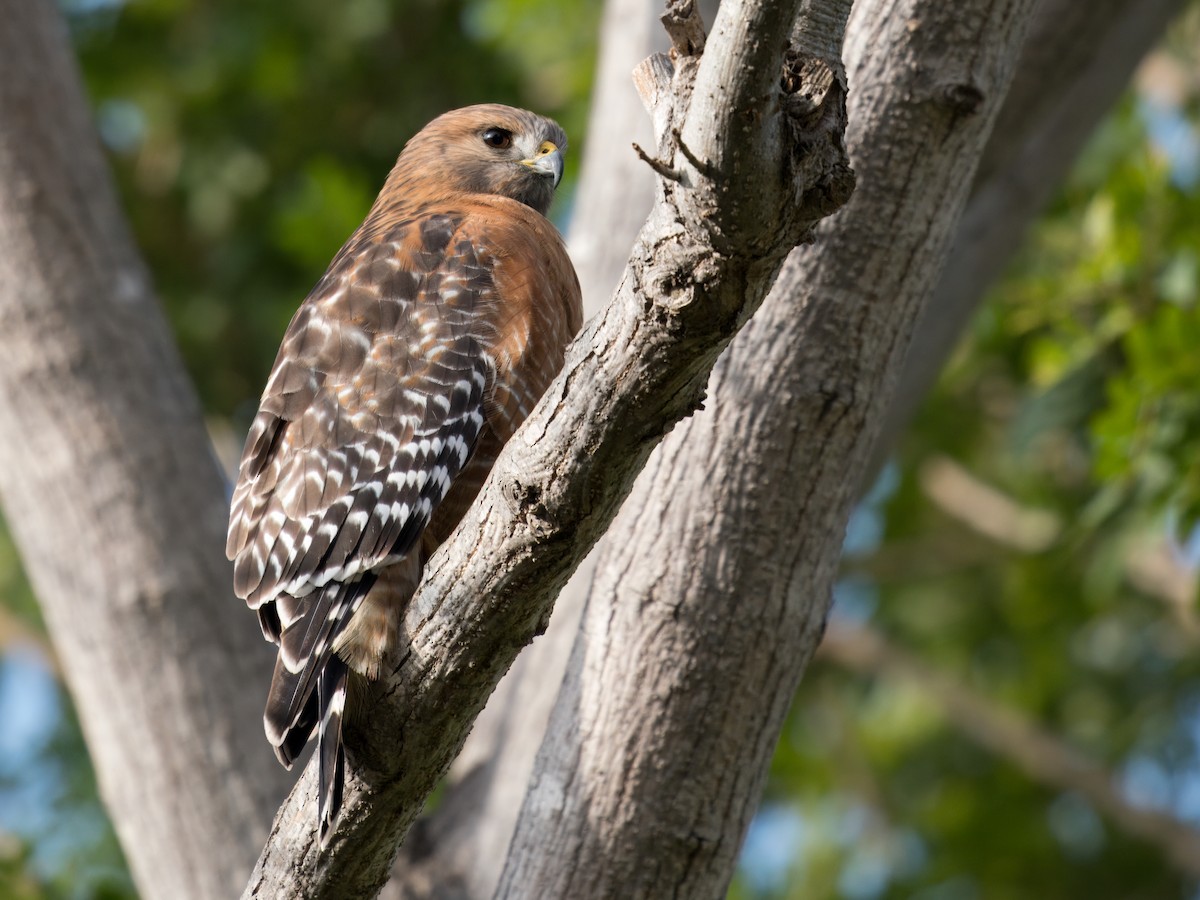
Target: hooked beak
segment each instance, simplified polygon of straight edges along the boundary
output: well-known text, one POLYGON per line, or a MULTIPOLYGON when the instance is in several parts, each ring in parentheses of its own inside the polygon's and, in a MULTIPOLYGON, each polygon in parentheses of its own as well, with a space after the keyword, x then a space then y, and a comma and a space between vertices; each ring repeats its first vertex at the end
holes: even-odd
POLYGON ((522 160, 521 164, 528 167, 540 175, 552 177, 554 186, 557 187, 562 177, 564 165, 562 152, 552 141, 544 141, 534 158, 522 160))

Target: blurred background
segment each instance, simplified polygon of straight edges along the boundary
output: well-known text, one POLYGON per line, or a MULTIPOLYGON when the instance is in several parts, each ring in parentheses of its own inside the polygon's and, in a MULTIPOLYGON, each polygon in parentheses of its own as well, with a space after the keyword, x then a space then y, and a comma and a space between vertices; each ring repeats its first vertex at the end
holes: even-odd
MULTIPOLYGON (((1200 309, 1200 6, 1194 5, 1142 66, 975 322, 913 427, 895 449, 851 522, 828 640, 807 674, 775 758, 767 794, 747 839, 732 898, 1156 898, 1200 896, 1200 641, 1195 568, 1200 556, 1200 309)), ((224 456, 237 454, 286 322, 346 236, 357 226, 406 137, 445 109, 483 101, 509 102, 552 115, 565 125, 575 150, 554 216, 567 229, 595 59, 600 3, 581 0, 294 0, 63 0, 101 132, 131 220, 224 456)), ((0 898, 125 898, 136 896, 96 789, 83 739, 15 551, 0 526, 0 898)))

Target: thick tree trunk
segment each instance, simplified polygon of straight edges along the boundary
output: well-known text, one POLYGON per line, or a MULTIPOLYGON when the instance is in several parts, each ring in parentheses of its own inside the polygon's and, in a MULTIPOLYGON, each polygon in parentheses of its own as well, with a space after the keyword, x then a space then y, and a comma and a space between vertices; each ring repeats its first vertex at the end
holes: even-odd
MULTIPOLYGON (((103 792, 141 889, 148 896, 228 896, 251 857, 286 777, 260 738, 260 694, 245 684, 265 684, 270 663, 252 620, 228 593, 228 569, 223 557, 224 486, 207 451, 196 403, 154 303, 146 276, 118 214, 62 30, 49 3, 0 0, 0 332, 10 339, 7 357, 0 359, 0 495, 45 611, 81 715, 103 792)), ((1019 152, 985 163, 959 245, 987 247, 981 261, 996 265, 1059 175, 1079 139, 1179 0, 1106 0, 1085 9, 1066 0, 1047 0, 1045 52, 1040 61, 1025 59, 1019 81, 1033 87, 1028 94, 1014 93, 1003 115, 1018 149, 1028 142, 1017 140, 1024 126, 1018 95, 1039 99, 1023 103, 1037 115, 1038 166, 1019 152), (1062 52, 1063 48, 1092 47, 1091 56, 1062 52)), ((511 714, 496 718, 497 764, 469 785, 511 783, 511 771, 531 771, 532 753, 505 742, 504 735, 528 734, 523 716, 542 704, 541 720, 559 678, 538 666, 511 714)), ((916 341, 925 347, 925 326, 959 321, 975 300, 954 300, 947 316, 929 314, 916 341)), ((603 278, 586 275, 606 266, 590 259, 588 247, 576 246, 590 299, 603 278)), ((493 859, 512 825, 497 825, 487 842, 493 859)), ((489 858, 465 855, 469 870, 482 875, 489 858)), ((637 203, 630 202, 612 220, 614 234, 637 203)), ((493 793, 491 809, 501 811, 512 800, 493 793)), ((561 657, 573 631, 546 654, 561 657)), ((981 291, 978 268, 960 267, 981 291)), ((462 840, 453 828, 434 847, 462 840)), ((923 394, 920 378, 900 398, 923 394)), ((494 884, 498 862, 482 883, 494 884)))
MULTIPOLYGON (((1011 256, 1032 217, 1037 214, 1100 117, 1111 107, 1137 61, 1148 51, 1184 0, 1117 0, 1081 5, 1068 0, 1047 0, 1040 5, 1016 75, 982 159, 969 202, 940 282, 919 323, 877 445, 876 461, 887 452, 908 421, 989 284, 1011 256)), ((521 682, 509 699, 497 697, 467 744, 438 810, 416 828, 397 867, 399 896, 491 898, 502 861, 494 849, 507 842, 517 815, 511 799, 516 785, 525 785, 534 767, 530 736, 544 732, 548 695, 558 692, 566 653, 563 646, 572 642, 582 596, 588 589, 583 566, 558 602, 548 633, 523 654, 514 669, 521 682)), ((633 192, 612 189, 621 179, 604 173, 608 152, 593 154, 589 143, 589 204, 581 203, 574 228, 589 229, 593 220, 608 221, 606 214, 591 215, 591 202, 624 208, 635 202, 633 192)), ((627 118, 594 111, 608 141, 627 118)), ((628 80, 627 70, 602 63, 597 79, 628 80)), ((647 13, 660 7, 657 2, 640 0, 647 13)), ((604 40, 619 44, 618 36, 606 28, 604 40)), ((597 100, 612 93, 597 87, 597 100)), ((592 557, 597 556, 609 542, 607 536, 592 557)))
POLYGON ((705 55, 686 2, 673 3, 674 66, 663 57, 652 71, 660 128, 655 168, 664 174, 658 200, 637 243, 616 297, 570 347, 563 372, 501 455, 482 493, 450 540, 430 560, 422 586, 406 612, 407 652, 395 671, 373 686, 347 736, 352 772, 347 780, 342 821, 318 863, 313 805, 316 767, 310 765, 279 814, 245 896, 369 896, 381 888, 400 840, 464 740, 471 723, 518 649, 544 628, 555 594, 608 525, 645 460, 666 430, 697 407, 714 360, 760 303, 790 248, 811 235, 814 224, 843 203, 853 184, 843 151, 844 82, 829 66, 801 51, 793 52, 762 35, 786 34, 800 4, 747 0, 729 3, 705 55))
POLYGON ((848 140, 860 187, 848 206, 821 227, 816 245, 795 250, 771 296, 715 369, 705 410, 680 425, 653 455, 610 534, 498 890, 498 897, 723 897, 789 703, 822 631, 846 521, 890 385, 898 373, 922 304, 935 284, 993 121, 1007 90, 1035 0, 976 0, 949 6, 936 0, 881 0, 858 3, 846 41, 851 95, 848 140))
POLYGON ((245 879, 286 781, 261 736, 261 692, 245 690, 269 679, 271 656, 241 604, 231 595, 229 564, 224 560, 225 486, 207 442, 200 411, 117 205, 61 21, 50 0, 0 0, 0 281, 0 435, 0 499, 42 606, 84 729, 102 793, 141 891, 148 897, 228 898, 245 879))
POLYGON ((1042 0, 1014 87, 1001 111, 993 137, 986 150, 946 268, 920 322, 912 351, 907 359, 878 443, 877 461, 891 449, 926 396, 986 292, 1017 250, 1030 221, 1045 207, 1102 115, 1111 108, 1134 68, 1185 4, 1184 0, 1042 0))

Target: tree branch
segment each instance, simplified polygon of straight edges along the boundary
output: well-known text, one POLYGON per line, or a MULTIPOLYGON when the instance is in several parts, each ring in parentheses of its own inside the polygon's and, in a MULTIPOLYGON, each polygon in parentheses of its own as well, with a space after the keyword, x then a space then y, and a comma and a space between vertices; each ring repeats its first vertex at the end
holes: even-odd
MULTIPOLYGON (((35 266, 37 241, 62 242, 61 230, 37 228, 21 238, 0 228, 1 257, 12 266, 0 271, 0 307, 10 304, 12 283, 29 290, 30 308, 46 310, 50 320, 15 321, 0 308, 0 318, 13 347, 37 347, 71 321, 84 324, 82 340, 67 328, 66 340, 89 349, 67 360, 42 360, 53 372, 51 389, 63 404, 46 407, 24 383, 30 356, 13 359, 17 387, 0 407, 5 435, 40 434, 44 441, 5 452, 0 493, 14 521, 27 510, 49 510, 41 524, 20 526, 16 535, 61 653, 75 661, 72 683, 106 797, 142 892, 156 896, 187 882, 194 896, 227 896, 230 873, 245 869, 244 855, 283 776, 258 737, 259 698, 241 686, 264 681, 269 661, 238 604, 214 602, 227 595, 228 575, 219 551, 224 490, 187 419, 191 393, 153 305, 131 304, 130 329, 150 323, 149 354, 88 326, 87 311, 109 310, 109 298, 127 298, 126 261, 137 258, 119 220, 62 35, 41 33, 49 6, 9 3, 0 48, 0 114, 6 122, 33 109, 56 117, 53 124, 0 129, 0 168, 9 165, 14 147, 41 159, 36 178, 0 178, 1 216, 45 212, 26 191, 48 173, 56 210, 79 228, 69 245, 93 248, 68 258, 90 263, 73 270, 57 255, 51 265, 35 266), (90 445, 70 423, 97 395, 112 426, 101 444, 90 445), (131 474, 113 479, 108 468, 79 465, 68 448, 92 445, 97 458, 112 448, 131 474), (33 49, 38 49, 38 87, 48 99, 27 103, 29 85, 15 74, 33 49), (105 648, 123 651, 119 676, 106 677, 105 648), (164 595, 162 583, 139 584, 147 566, 171 574, 164 595), (170 398, 154 402, 137 393, 129 404, 111 402, 132 387, 170 398), (122 725, 121 741, 104 738, 105 711, 122 725), (149 462, 124 448, 139 444, 161 452, 149 462), (62 533, 72 534, 70 566, 62 565, 62 533), (65 123, 65 140, 53 149, 44 140, 65 123), (175 712, 186 709, 197 717, 194 726, 179 722, 175 712), (175 735, 166 741, 141 739, 163 728, 175 735), (146 775, 170 770, 169 789, 146 775), (181 761, 181 747, 213 750, 181 761), (112 603, 125 591, 148 602, 112 603), (174 561, 181 548, 204 559, 174 561), (106 645, 95 636, 106 633, 123 635, 106 645), (237 759, 236 771, 225 771, 224 759, 237 759), (176 801, 188 805, 186 818, 177 812, 176 801), (80 285, 86 301, 73 306, 80 285), (156 871, 170 887, 157 889, 156 871), (61 316, 57 302, 72 298, 61 316), (78 392, 77 381, 97 388, 78 392)), ((1020 74, 1037 99, 1028 109, 1062 108, 1064 118, 1050 118, 1034 145, 1054 154, 1056 139, 1070 140, 1071 109, 1085 119, 1108 105, 1088 85, 1111 85, 1148 43, 1180 0, 1110 0, 1081 7, 1066 0, 1050 0, 1038 26, 1047 35, 1045 61, 1079 60, 1079 54, 1061 49, 1096 47, 1088 68, 1040 78, 1040 63, 1027 59, 1020 74), (1080 30, 1056 27, 1067 20, 1048 11, 1086 12, 1080 30), (1069 96, 1061 108, 1044 101, 1069 96)), ((977 195, 981 216, 963 239, 986 241, 988 232, 1018 234, 1019 221, 988 211, 977 195)), ((1024 118, 1014 114, 1005 128, 1015 146, 1024 146, 1024 118)), ((1053 169, 1021 158, 1012 168, 1028 178, 1053 169)), ((588 265, 583 248, 573 247, 582 274, 588 265)), ((583 189, 612 190, 589 178, 583 189)), ((995 248, 985 254, 988 263, 1005 255, 995 248)), ((999 168, 996 183, 1014 178, 999 168)), ((148 297, 143 274, 138 295, 148 297)))
MULTIPOLYGON (((1081 6, 1068 0, 1048 0, 1039 9, 997 127, 989 140, 942 283, 917 328, 894 406, 908 411, 892 414, 878 445, 884 452, 929 384, 907 374, 944 359, 949 343, 965 324, 966 317, 944 305, 948 297, 969 309, 987 286, 979 271, 1000 271, 1047 190, 1061 178, 1066 164, 1124 85, 1133 66, 1158 37, 1179 0, 1116 0, 1081 6), (1009 190, 1013 204, 999 213, 991 198, 1007 196, 1001 186, 1043 184, 1045 188, 1009 190)), ((404 897, 452 896, 457 883, 474 899, 491 898, 498 875, 498 852, 507 845, 516 815, 512 796, 516 786, 526 784, 534 767, 531 736, 544 732, 546 697, 557 692, 568 647, 575 635, 577 608, 588 588, 581 570, 559 600, 548 632, 520 657, 521 680, 510 699, 488 706, 489 729, 475 728, 438 809, 424 823, 420 841, 406 842, 404 897)), ((649 190, 634 179, 652 175, 632 154, 615 152, 633 137, 620 131, 632 118, 627 105, 609 113, 610 98, 627 88, 626 73, 645 52, 643 32, 628 29, 657 4, 643 0, 610 0, 589 138, 583 186, 572 233, 572 252, 589 296, 589 272, 600 286, 615 280, 620 267, 604 269, 590 263, 635 230, 622 219, 649 190), (609 177, 601 177, 604 165, 624 167, 609 177)), ((615 527, 592 555, 597 556, 610 541, 630 541, 630 534, 615 527)), ((598 579, 615 578, 600 567, 598 579)))
MULTIPOLYGON (((547 632, 522 652, 490 698, 447 777, 434 814, 420 818, 399 851, 392 882, 383 893, 386 898, 492 898, 533 764, 567 661, 594 566, 594 552, 579 567, 558 597, 547 632)), ((599 54, 581 168, 568 237, 569 251, 582 285, 587 320, 604 308, 629 261, 630 250, 653 204, 656 180, 653 172, 627 150, 632 140, 653 146, 654 134, 629 73, 651 53, 668 50, 667 35, 659 23, 660 0, 607 0, 599 38, 599 54)))
POLYGON ((269 679, 271 656, 230 591, 231 571, 223 553, 226 512, 225 485, 208 445, 198 405, 114 196, 61 19, 53 3, 0 0, 0 229, 0 331, 6 343, 0 362, 0 496, 79 712, 101 791, 140 890, 148 896, 228 897, 244 880, 286 781, 262 739, 260 698, 243 687, 269 679))
POLYGON ((584 619, 514 836, 498 896, 520 896, 532 884, 546 896, 601 897, 722 896, 796 683, 821 634, 845 522, 890 381, 901 363, 920 308, 940 269, 987 135, 1010 80, 1032 1, 980 0, 948 6, 935 0, 857 3, 846 39, 852 94, 848 137, 860 187, 846 208, 822 225, 818 244, 793 252, 771 295, 713 372, 707 409, 678 426, 651 458, 605 541, 584 619))
MULTIPOLYGON (((797 118, 778 84, 782 47, 733 26, 712 36, 702 59, 676 59, 670 121, 686 136, 694 117, 717 126, 697 128, 693 148, 707 163, 703 173, 683 163, 687 184, 660 183, 660 194, 614 300, 570 348, 565 369, 499 460, 483 492, 454 537, 435 555, 406 617, 408 649, 393 672, 370 690, 347 737, 353 772, 347 784, 343 820, 318 868, 315 832, 315 773, 310 765, 279 813, 245 896, 369 896, 382 886, 399 841, 464 740, 471 722, 517 651, 544 627, 556 592, 609 523, 645 459, 667 429, 698 406, 713 361, 760 302, 788 251, 849 193, 852 181, 839 140, 844 123, 844 93, 836 81, 822 92, 807 78, 795 84, 817 98, 805 120, 797 118), (693 78, 710 85, 713 67, 732 64, 770 74, 736 79, 737 89, 698 93, 686 104, 693 78), (775 161, 769 177, 742 164, 763 158, 775 161)), ((786 23, 793 19, 796 5, 743 1, 726 13, 769 25, 775 19, 761 7, 785 7, 786 23)))
POLYGON ((1154 845, 1180 873, 1200 878, 1200 833, 1170 815, 1134 805, 1125 798, 1107 770, 1024 717, 965 687, 961 681, 934 670, 867 626, 839 622, 831 624, 819 653, 854 671, 910 681, 933 699, 952 723, 987 750, 1010 761, 1032 780, 1056 790, 1076 791, 1125 833, 1154 845))

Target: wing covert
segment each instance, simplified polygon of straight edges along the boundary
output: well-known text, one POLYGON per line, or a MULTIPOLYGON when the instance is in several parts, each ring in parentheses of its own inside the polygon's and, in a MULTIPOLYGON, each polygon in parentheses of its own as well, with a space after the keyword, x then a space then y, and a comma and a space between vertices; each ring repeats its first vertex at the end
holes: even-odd
POLYGON ((563 365, 565 348, 580 326, 580 287, 560 236, 545 216, 561 174, 567 136, 556 123, 524 110, 486 103, 438 117, 406 144, 367 218, 341 249, 289 325, 246 443, 231 509, 226 555, 234 561, 235 592, 257 611, 263 634, 279 647, 264 715, 264 729, 280 761, 290 767, 314 730, 319 745, 319 847, 325 848, 337 820, 347 761, 341 733, 352 671, 376 679, 404 642, 404 612, 420 582, 425 560, 452 532, 478 493, 501 452, 563 365), (499 145, 488 137, 493 129, 508 135, 499 145))
MULTIPOLYGON (((400 225, 343 250, 290 324, 247 441, 232 505, 227 553, 235 562, 235 591, 256 608, 285 594, 298 600, 334 581, 350 581, 409 552, 473 451, 484 423, 484 402, 495 364, 484 351, 493 337, 487 309, 495 299, 491 257, 477 248, 458 216, 440 215, 400 225)), ((277 611, 283 631, 305 614, 306 603, 286 603, 277 611)))

